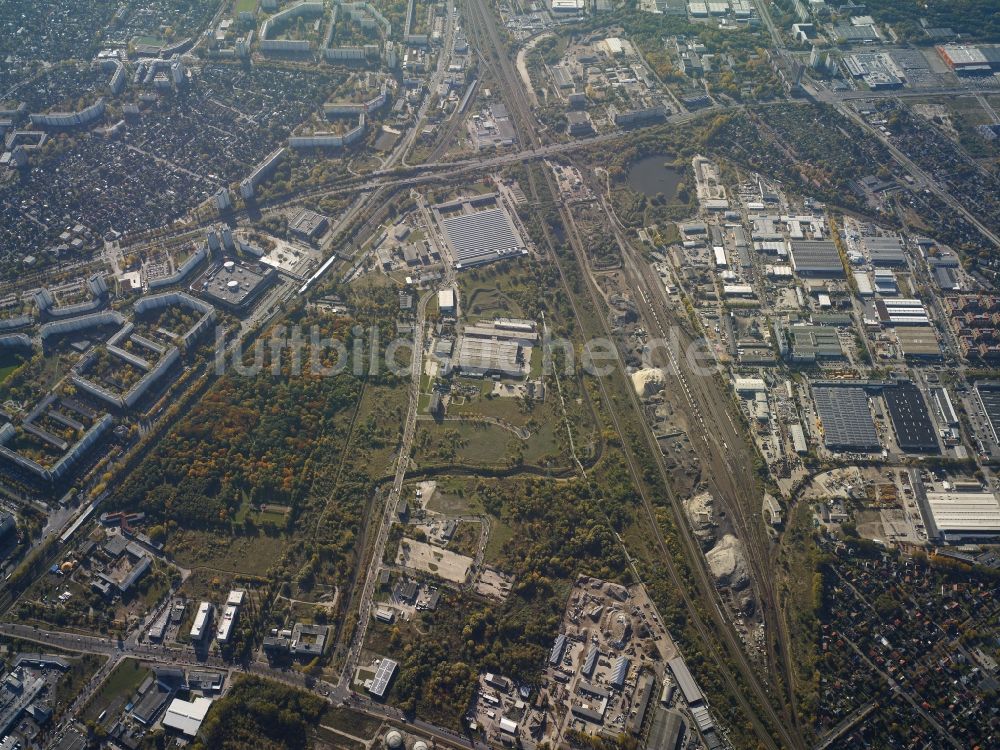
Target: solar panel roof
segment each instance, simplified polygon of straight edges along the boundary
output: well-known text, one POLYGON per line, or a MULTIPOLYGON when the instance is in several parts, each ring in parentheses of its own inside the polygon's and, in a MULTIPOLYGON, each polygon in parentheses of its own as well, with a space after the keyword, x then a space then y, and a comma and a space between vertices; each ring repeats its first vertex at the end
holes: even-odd
POLYGON ((389 683, 398 665, 394 660, 387 658, 382 658, 377 669, 375 676, 372 681, 369 691, 372 694, 380 697, 384 696, 389 683))
POLYGON ((828 277, 844 277, 844 269, 839 252, 834 242, 830 240, 792 240, 791 245, 791 252, 794 268, 800 274, 828 277))
POLYGON ((849 450, 872 452, 881 448, 868 404, 867 394, 861 387, 820 387, 813 390, 814 399, 824 432, 824 443, 830 450, 849 450))
POLYGON ((490 262, 514 254, 520 254, 524 247, 523 242, 505 212, 500 208, 492 208, 468 214, 459 214, 442 220, 443 228, 451 247, 456 265, 469 266, 490 262))

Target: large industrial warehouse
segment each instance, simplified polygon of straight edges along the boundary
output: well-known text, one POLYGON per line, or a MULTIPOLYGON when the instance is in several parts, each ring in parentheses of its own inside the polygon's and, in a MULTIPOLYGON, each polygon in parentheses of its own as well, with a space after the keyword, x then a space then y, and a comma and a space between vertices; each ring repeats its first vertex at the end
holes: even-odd
POLYGON ((995 495, 988 492, 967 492, 946 491, 944 492, 927 492, 927 506, 931 518, 927 519, 934 528, 929 528, 930 534, 946 541, 959 541, 967 539, 982 539, 1000 536, 1000 506, 995 495))
POLYGON ((834 242, 830 240, 792 240, 791 245, 792 264, 795 272, 802 276, 812 276, 826 278, 844 277, 845 273, 839 252, 834 242))
POLYGON ((981 404, 990 426, 994 442, 1000 443, 1000 382, 990 381, 975 382, 975 391, 981 404))
POLYGON ((880 268, 895 267, 906 267, 906 257, 900 239, 896 237, 865 237, 863 241, 869 252, 873 265, 880 268))
POLYGON ((503 258, 520 255, 526 252, 525 244, 507 213, 493 196, 483 196, 463 203, 458 202, 436 207, 436 212, 455 267, 460 269, 492 262, 503 258), (493 207, 473 210, 474 205, 483 203, 490 198, 493 207))
POLYGON ((926 405, 917 387, 911 383, 904 383, 894 387, 886 388, 883 394, 899 447, 903 451, 909 453, 939 453, 940 449, 926 405))
POLYGON ((867 394, 861 387, 817 387, 812 391, 816 407, 823 429, 824 445, 830 450, 841 451, 875 452, 881 448, 869 407, 867 394))

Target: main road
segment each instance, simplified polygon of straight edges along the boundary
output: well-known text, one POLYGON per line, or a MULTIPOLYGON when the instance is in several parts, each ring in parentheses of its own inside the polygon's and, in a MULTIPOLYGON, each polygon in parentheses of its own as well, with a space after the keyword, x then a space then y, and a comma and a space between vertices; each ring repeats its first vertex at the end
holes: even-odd
POLYGON ((424 330, 426 322, 426 308, 434 292, 429 290, 421 296, 418 305, 410 368, 409 403, 397 460, 396 470, 392 485, 387 494, 358 607, 358 620, 337 686, 339 693, 350 686, 359 660, 371 615, 375 587, 390 532, 401 494, 404 480, 410 461, 413 439, 415 435, 423 366, 424 330))

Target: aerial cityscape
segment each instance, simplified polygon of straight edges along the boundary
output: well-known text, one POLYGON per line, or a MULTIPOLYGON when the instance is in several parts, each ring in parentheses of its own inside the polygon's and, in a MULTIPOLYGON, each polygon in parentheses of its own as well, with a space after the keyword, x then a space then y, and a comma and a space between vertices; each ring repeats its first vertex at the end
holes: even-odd
POLYGON ((337 750, 798 750, 1000 748, 1000 7, 992 0, 120 0, 0 0, 0 750, 168 749, 337 750))

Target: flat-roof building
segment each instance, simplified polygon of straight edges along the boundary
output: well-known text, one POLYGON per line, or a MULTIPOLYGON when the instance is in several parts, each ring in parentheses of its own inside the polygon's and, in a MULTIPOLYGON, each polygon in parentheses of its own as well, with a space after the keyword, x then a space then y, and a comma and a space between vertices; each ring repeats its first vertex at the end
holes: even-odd
POLYGON ((933 425, 923 398, 917 386, 912 383, 903 383, 883 390, 883 394, 900 450, 910 453, 938 453, 940 450, 933 425))
POLYGON ((818 360, 842 358, 844 355, 838 332, 835 328, 827 326, 807 325, 797 326, 788 328, 791 344, 791 354, 793 361, 802 362, 814 362, 818 360))
POLYGON ((238 611, 237 607, 233 605, 227 605, 217 627, 216 638, 220 644, 225 644, 230 640, 238 611))
POLYGON ((571 708, 572 714, 586 721, 599 725, 603 724, 604 718, 604 713, 587 705, 574 703, 571 708))
POLYGON ((208 630, 213 610, 213 605, 208 602, 201 602, 190 632, 190 636, 191 640, 197 642, 202 640, 208 630))
POLYGON ((861 240, 868 250, 873 266, 885 268, 906 266, 906 256, 902 246, 902 242, 898 236, 891 237, 865 237, 861 240))
POLYGON ((450 288, 438 291, 438 304, 439 310, 442 315, 454 315, 456 308, 456 295, 454 289, 450 288))
POLYGON ((863 388, 855 386, 843 387, 817 387, 813 389, 813 397, 822 426, 824 444, 829 450, 842 451, 874 452, 881 449, 869 406, 867 395, 863 388))
POLYGON ((612 663, 611 675, 609 679, 609 683, 613 688, 622 689, 628 674, 631 662, 628 657, 621 655, 612 663))
POLYGON ((994 54, 987 55, 981 47, 971 45, 948 44, 936 46, 936 50, 944 62, 958 75, 988 75, 999 66, 994 54))
POLYGON ((941 347, 934 329, 928 325, 926 326, 910 326, 900 327, 895 330, 896 338, 901 352, 906 359, 941 359, 942 355, 941 347))
POLYGON ((798 275, 828 278, 839 278, 845 275, 844 268, 836 244, 831 240, 791 240, 791 253, 792 265, 798 275))
POLYGON ((974 389, 985 414, 995 443, 1000 443, 1000 382, 994 381, 979 381, 974 384, 974 389))
POLYGON ((1000 536, 1000 504, 994 494, 987 492, 948 492, 927 492, 927 502, 933 534, 947 541, 958 541, 964 539, 982 539, 1000 536))
POLYGON ((301 209, 291 220, 288 225, 289 230, 298 235, 309 240, 314 240, 323 234, 328 225, 328 221, 327 217, 308 209, 301 209))
POLYGON ((162 721, 165 727, 179 731, 189 737, 195 737, 213 702, 212 698, 198 697, 191 702, 176 698, 169 705, 162 721))
POLYGON ((501 375, 508 377, 521 377, 524 373, 520 345, 517 341, 488 339, 465 335, 460 340, 456 365, 463 374, 477 376, 501 375))
POLYGON ((501 731, 510 735, 517 735, 518 724, 509 718, 501 717, 498 725, 501 731))
POLYGON ((371 695, 381 698, 385 696, 387 690, 390 682, 398 666, 397 662, 384 656, 380 661, 374 677, 368 690, 371 695))
POLYGON ((560 633, 556 638, 550 651, 549 658, 548 660, 550 665, 555 666, 561 663, 567 642, 567 637, 564 633, 560 633))
POLYGON ((526 253, 525 245, 509 216, 498 204, 496 207, 451 216, 442 219, 441 224, 455 267, 460 269, 491 262, 508 257, 518 256, 526 253))
POLYGON ((701 692, 682 657, 678 656, 668 661, 668 665, 672 672, 685 701, 690 705, 696 704, 703 700, 704 696, 701 692))
POLYGON ((681 744, 686 729, 686 725, 682 714, 674 709, 658 709, 655 713, 647 746, 659 750, 678 750, 681 744))
POLYGON ((875 311, 882 325, 891 326, 916 325, 925 326, 931 322, 926 308, 919 299, 911 298, 876 298, 874 305, 875 311))
POLYGON ((801 424, 793 423, 788 426, 790 436, 793 446, 793 450, 800 455, 808 454, 808 447, 801 424))
POLYGON ((874 295, 874 290, 871 279, 866 272, 859 270, 855 270, 853 273, 855 284, 859 297, 870 297, 874 295))

